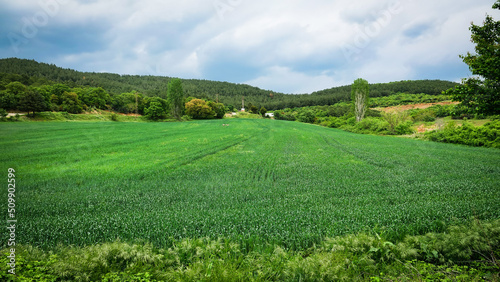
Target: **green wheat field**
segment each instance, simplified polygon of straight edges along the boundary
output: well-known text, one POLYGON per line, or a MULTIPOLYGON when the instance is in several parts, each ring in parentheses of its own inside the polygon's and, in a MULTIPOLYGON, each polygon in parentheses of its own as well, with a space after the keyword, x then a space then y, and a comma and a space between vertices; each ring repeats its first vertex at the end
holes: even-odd
MULTIPOLYGON (((472 217, 484 219, 500 219, 500 151, 496 149, 476 148, 391 137, 360 135, 301 123, 269 120, 232 119, 175 123, 50 122, 0 123, 0 166, 6 191, 8 168, 16 169, 16 242, 49 249, 59 244, 82 246, 106 242, 143 240, 166 249, 176 240, 187 238, 227 238, 249 247, 265 243, 277 244, 290 249, 305 249, 328 237, 373 230, 384 233, 387 238, 399 239, 408 234, 420 234, 443 231, 446 225, 467 222, 472 217)), ((0 199, 7 205, 7 194, 3 193, 0 199)), ((7 219, 7 208, 1 211, 7 219)))

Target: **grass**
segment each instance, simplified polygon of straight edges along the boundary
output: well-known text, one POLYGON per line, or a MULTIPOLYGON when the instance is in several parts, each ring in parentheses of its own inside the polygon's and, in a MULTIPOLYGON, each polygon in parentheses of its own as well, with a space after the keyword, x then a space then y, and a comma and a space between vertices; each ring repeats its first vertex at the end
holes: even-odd
MULTIPOLYGON (((303 251, 286 250, 276 245, 271 245, 265 250, 247 252, 240 244, 225 239, 211 240, 207 238, 185 239, 174 242, 173 246, 167 249, 159 249, 147 243, 129 243, 118 241, 82 247, 60 246, 49 252, 28 246, 18 246, 16 252, 17 281, 341 281, 497 281, 500 277, 500 265, 496 259, 500 254, 500 221, 482 222, 475 220, 465 225, 448 227, 444 233, 431 233, 421 236, 409 236, 398 242, 390 242, 376 234, 371 235, 364 233, 326 239, 318 245, 303 251)), ((13 276, 6 273, 9 268, 7 255, 9 250, 1 250, 4 255, 0 257, 0 279, 7 280, 13 276)))
MULTIPOLYGON (((118 238, 125 241, 145 240, 157 247, 166 248, 185 238, 226 238, 240 244, 243 251, 247 252, 275 244, 287 250, 305 250, 326 238, 376 229, 390 240, 402 239, 405 235, 443 231, 446 225, 465 222, 472 216, 482 219, 500 219, 500 152, 494 149, 476 148, 388 137, 360 135, 301 123, 258 119, 231 119, 177 123, 55 122, 33 123, 0 123, 0 169, 6 174, 9 167, 16 169, 16 213, 19 224, 15 240, 48 250, 59 244, 82 246, 114 241, 118 238)), ((7 203, 7 195, 2 195, 1 201, 7 203)), ((4 229, 3 237, 9 236, 4 229)))

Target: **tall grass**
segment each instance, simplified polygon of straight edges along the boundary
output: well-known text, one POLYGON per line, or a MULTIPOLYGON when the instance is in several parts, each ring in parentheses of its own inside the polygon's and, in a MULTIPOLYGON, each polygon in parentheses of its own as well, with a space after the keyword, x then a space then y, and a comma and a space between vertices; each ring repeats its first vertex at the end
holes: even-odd
MULTIPOLYGON (((336 281, 340 280, 357 281, 498 281, 500 273, 500 265, 497 260, 500 255, 500 220, 488 222, 471 221, 465 225, 449 227, 444 233, 430 233, 419 236, 407 236, 404 240, 391 242, 376 233, 372 235, 366 233, 354 234, 327 239, 318 245, 303 251, 293 251, 284 249, 277 245, 271 245, 265 250, 246 252, 242 245, 226 239, 211 240, 206 238, 176 240, 173 246, 167 249, 157 248, 147 243, 129 243, 118 241, 83 247, 58 247, 51 253, 32 247, 18 247, 18 278, 22 281, 102 281, 336 281)), ((6 279, 7 256, 1 256, 0 261, 0 279, 6 279)))

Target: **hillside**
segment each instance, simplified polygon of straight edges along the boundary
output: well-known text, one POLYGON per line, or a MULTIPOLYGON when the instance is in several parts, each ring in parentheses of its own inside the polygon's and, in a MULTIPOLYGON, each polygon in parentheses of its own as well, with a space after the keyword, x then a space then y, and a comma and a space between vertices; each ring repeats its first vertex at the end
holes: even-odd
MULTIPOLYGON (((166 86, 171 77, 153 76, 123 75, 108 73, 82 72, 58 67, 52 64, 41 63, 31 60, 12 58, 0 59, 0 91, 2 86, 1 81, 8 81, 5 74, 13 74, 22 75, 23 84, 38 83, 64 83, 71 87, 83 86, 102 87, 112 95, 115 95, 135 90, 147 96, 157 96, 165 98, 166 94, 166 86)), ((219 101, 227 105, 233 105, 238 108, 241 103, 241 97, 245 96, 246 101, 260 107, 264 106, 269 110, 318 105, 330 105, 350 99, 350 86, 336 87, 308 94, 297 95, 278 93, 243 84, 193 79, 182 79, 186 96, 190 96, 215 100, 218 93, 219 101)), ((385 96, 401 92, 418 94, 422 93, 434 95, 440 94, 444 90, 454 87, 457 83, 435 80, 421 80, 417 81, 406 81, 378 84, 371 84, 371 97, 385 96)))

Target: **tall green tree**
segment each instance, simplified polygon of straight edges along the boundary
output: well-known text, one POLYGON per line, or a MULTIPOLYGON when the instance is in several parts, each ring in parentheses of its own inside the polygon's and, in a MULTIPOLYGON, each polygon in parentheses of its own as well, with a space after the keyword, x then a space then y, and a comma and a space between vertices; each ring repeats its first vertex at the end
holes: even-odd
POLYGON ((359 122, 363 119, 366 112, 368 108, 369 90, 369 85, 367 81, 361 78, 356 79, 351 87, 351 98, 353 105, 354 112, 357 122, 359 122))
MULTIPOLYGON (((472 24, 470 30, 472 34, 471 41, 476 44, 475 50, 475 54, 468 53, 464 56, 460 56, 468 66, 474 77, 463 79, 461 84, 452 89, 448 90, 447 93, 452 95, 454 100, 461 102, 461 105, 467 108, 470 113, 490 115, 500 114, 500 21, 496 21, 488 14, 482 26, 472 24)), ((492 9, 500 9, 500 0, 497 0, 492 9)))
POLYGON ((23 111, 27 111, 29 116, 29 112, 33 112, 33 116, 35 116, 35 112, 39 112, 45 110, 47 106, 46 103, 44 96, 39 92, 34 89, 30 89, 25 92, 22 92, 19 97, 19 100, 18 105, 19 109, 23 111))
POLYGON ((184 109, 184 93, 182 87, 182 83, 180 79, 173 79, 168 83, 167 92, 167 99, 168 103, 170 106, 170 111, 172 115, 173 116, 178 119, 180 119, 183 113, 184 109))
POLYGON ((73 114, 78 114, 83 112, 83 108, 80 100, 79 99, 77 94, 73 92, 64 92, 61 97, 62 105, 62 110, 73 114))

